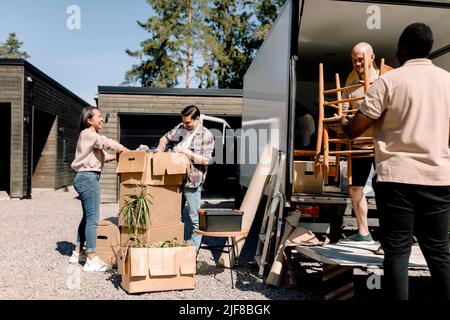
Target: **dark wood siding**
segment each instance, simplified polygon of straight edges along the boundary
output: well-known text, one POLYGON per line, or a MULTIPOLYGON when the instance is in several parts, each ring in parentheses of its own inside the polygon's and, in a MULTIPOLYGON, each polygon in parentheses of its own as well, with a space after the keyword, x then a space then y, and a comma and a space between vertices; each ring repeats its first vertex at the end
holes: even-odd
MULTIPOLYGON (((120 126, 118 113, 135 114, 144 114, 148 115, 155 114, 173 114, 179 116, 181 111, 185 106, 193 104, 198 106, 203 113, 212 116, 242 116, 242 97, 228 96, 224 94, 216 96, 200 96, 178 95, 118 94, 100 93, 98 103, 104 119, 109 112, 108 122, 104 124, 101 134, 116 140, 120 140, 120 126)), ((101 194, 101 202, 118 202, 118 181, 116 173, 116 162, 105 164, 100 182, 101 194)))
MULTIPOLYGON (((47 121, 47 136, 43 138, 41 132, 35 135, 44 143, 39 147, 42 158, 35 159, 34 168, 37 175, 35 181, 35 187, 58 188, 72 184, 74 173, 70 166, 74 154, 79 132, 79 118, 82 108, 88 104, 24 60, 13 60, 1 59, 0 64, 0 102, 11 106, 11 156, 10 167, 11 179, 10 197, 15 198, 21 198, 25 196, 27 191, 28 157, 28 133, 24 120, 28 115, 28 99, 29 87, 26 80, 29 76, 33 79, 33 108, 37 114, 42 113, 50 115, 51 120, 47 121)), ((34 129, 39 131, 42 127, 38 116, 34 118, 34 129)))
MULTIPOLYGON (((42 130, 44 135, 41 138, 43 146, 39 145, 39 149, 35 148, 33 151, 33 168, 34 166, 32 181, 33 188, 55 188, 56 176, 56 169, 55 165, 57 157, 57 122, 55 117, 50 117, 50 131, 46 130, 42 130)), ((34 138, 37 139, 38 131, 35 126, 35 131, 34 138)), ((35 109, 35 120, 38 120, 37 113, 35 109)))
MULTIPOLYGON (((65 92, 29 70, 25 70, 25 77, 31 76, 34 82, 33 93, 33 104, 34 108, 55 116, 55 120, 56 132, 53 131, 54 136, 47 142, 54 144, 48 147, 55 151, 55 157, 52 159, 56 174, 54 180, 46 186, 41 183, 38 187, 57 188, 72 185, 73 179, 75 173, 70 166, 75 154, 76 145, 79 133, 79 121, 82 109, 85 105, 76 100, 65 92)), ((25 92, 25 106, 27 106, 28 94, 28 90, 26 87, 25 92)), ((25 147, 27 151, 27 140, 25 139, 24 143, 25 147)), ((47 166, 50 166, 49 161, 47 158, 47 166)))
POLYGON ((10 197, 22 197, 23 193, 24 182, 23 178, 25 173, 23 165, 24 152, 23 147, 23 116, 24 118, 23 110, 24 100, 23 102, 24 82, 24 66, 4 66, 0 65, 0 102, 11 103, 11 146, 10 150, 11 160, 10 176, 11 180, 10 187, 10 197))

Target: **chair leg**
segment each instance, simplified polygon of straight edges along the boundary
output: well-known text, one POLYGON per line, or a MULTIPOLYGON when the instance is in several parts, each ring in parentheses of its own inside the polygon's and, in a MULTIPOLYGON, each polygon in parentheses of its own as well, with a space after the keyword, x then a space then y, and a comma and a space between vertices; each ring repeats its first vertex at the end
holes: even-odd
POLYGON ((234 250, 232 242, 230 244, 230 238, 227 238, 227 240, 226 245, 228 246, 228 250, 227 250, 229 257, 230 265, 230 269, 231 283, 232 289, 234 289, 233 272, 233 265, 231 265, 231 252, 232 248, 234 250))
POLYGON ((204 237, 202 235, 201 240, 199 246, 197 249, 196 253, 196 257, 197 259, 200 249, 201 249, 204 237))
POLYGON ((325 185, 326 184, 328 184, 329 163, 329 143, 328 126, 326 125, 324 125, 323 132, 323 145, 324 165, 323 177, 325 185))
POLYGON ((348 154, 347 161, 347 170, 348 170, 347 174, 348 178, 348 182, 349 186, 352 185, 352 155, 350 154, 348 154))

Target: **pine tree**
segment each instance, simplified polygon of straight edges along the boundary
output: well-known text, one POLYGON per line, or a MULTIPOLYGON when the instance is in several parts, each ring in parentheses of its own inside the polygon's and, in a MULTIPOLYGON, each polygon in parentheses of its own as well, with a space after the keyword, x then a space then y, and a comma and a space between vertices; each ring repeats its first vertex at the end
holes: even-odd
POLYGON ((132 66, 131 70, 127 71, 125 79, 127 83, 140 82, 142 86, 169 87, 177 85, 178 83, 177 79, 181 72, 181 61, 175 56, 171 54, 177 50, 177 41, 176 37, 177 31, 177 20, 180 19, 180 10, 178 1, 153 0, 147 0, 154 10, 156 15, 151 17, 145 22, 138 21, 138 25, 146 30, 150 33, 150 38, 141 42, 141 49, 136 51, 126 50, 127 54, 141 60, 140 64, 132 66))
POLYGON ((190 80, 190 70, 193 64, 194 56, 194 51, 200 46, 198 42, 198 30, 200 30, 199 22, 201 19, 201 7, 206 2, 203 0, 188 0, 178 1, 156 0, 147 0, 148 4, 152 7, 156 15, 151 17, 145 23, 137 21, 139 25, 150 33, 150 37, 141 43, 141 49, 134 51, 127 49, 126 51, 128 55, 140 59, 140 63, 133 65, 131 69, 126 73, 125 79, 127 84, 138 82, 143 86, 166 87, 172 87, 179 84, 178 78, 182 75, 186 75, 186 85, 189 86, 190 80))
POLYGON ((208 45, 203 47, 202 55, 204 61, 203 65, 199 66, 196 74, 200 81, 200 87, 238 88, 242 88, 243 82, 243 77, 254 56, 253 49, 248 45, 254 26, 251 20, 252 13, 247 2, 242 0, 215 0, 210 3, 205 13, 205 24, 203 27, 204 42, 208 45))
POLYGON ((250 47, 255 48, 259 48, 268 34, 272 25, 275 21, 278 16, 280 10, 286 1, 287 0, 257 0, 253 5, 253 9, 256 17, 258 21, 258 25, 256 28, 254 33, 251 38, 249 43, 250 47))
POLYGON ((186 88, 190 86, 191 80, 191 70, 195 69, 195 76, 199 83, 199 87, 242 88, 243 84, 243 77, 247 69, 277 16, 280 8, 286 0, 257 0, 253 2, 246 0, 179 0, 175 1, 159 0, 146 0, 153 9, 156 15, 151 17, 145 22, 137 22, 140 26, 149 32, 149 38, 141 43, 141 49, 134 51, 127 49, 127 54, 140 60, 125 75, 125 85, 138 82, 143 86, 164 87, 173 87, 178 85, 181 78, 185 77, 186 88))
POLYGON ((14 33, 9 33, 9 35, 5 43, 0 43, 0 58, 9 59, 26 59, 30 58, 29 54, 25 51, 20 51, 21 46, 22 48, 23 43, 16 38, 16 34, 14 33))

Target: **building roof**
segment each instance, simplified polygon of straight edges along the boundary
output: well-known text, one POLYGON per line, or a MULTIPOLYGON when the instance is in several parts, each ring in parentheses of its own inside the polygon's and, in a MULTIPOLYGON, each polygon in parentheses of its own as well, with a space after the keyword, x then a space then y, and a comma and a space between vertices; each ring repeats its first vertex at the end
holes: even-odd
POLYGON ((23 59, 0 59, 0 65, 13 66, 24 66, 27 71, 31 72, 35 76, 36 76, 55 87, 59 89, 66 94, 81 104, 86 106, 90 105, 90 104, 56 81, 37 68, 27 61, 23 59))
POLYGON ((243 97, 243 89, 211 89, 177 88, 165 88, 143 87, 110 86, 98 86, 98 94, 115 94, 138 95, 165 95, 178 96, 213 96, 236 97, 243 97))

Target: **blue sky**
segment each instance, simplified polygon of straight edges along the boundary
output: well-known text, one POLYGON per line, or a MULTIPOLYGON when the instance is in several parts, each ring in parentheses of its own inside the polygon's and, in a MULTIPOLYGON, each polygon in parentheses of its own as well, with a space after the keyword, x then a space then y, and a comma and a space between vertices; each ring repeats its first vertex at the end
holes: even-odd
POLYGON ((134 50, 140 48, 140 42, 148 37, 148 33, 136 24, 136 20, 144 21, 154 13, 145 0, 40 0, 36 1, 28 0, 0 0, 0 41, 4 42, 9 32, 15 32, 19 40, 25 43, 21 49, 28 52, 31 57, 27 61, 88 102, 94 104, 98 85, 119 85, 124 79, 124 74, 137 60, 130 57, 124 51, 128 48, 134 50), (65 11, 72 5, 80 7, 81 19, 80 29, 69 30, 66 25, 67 20, 72 16, 65 11))

